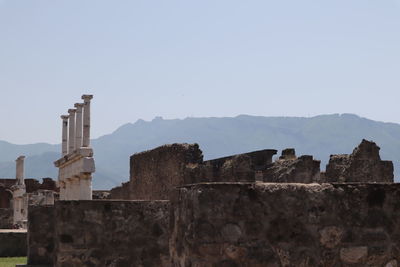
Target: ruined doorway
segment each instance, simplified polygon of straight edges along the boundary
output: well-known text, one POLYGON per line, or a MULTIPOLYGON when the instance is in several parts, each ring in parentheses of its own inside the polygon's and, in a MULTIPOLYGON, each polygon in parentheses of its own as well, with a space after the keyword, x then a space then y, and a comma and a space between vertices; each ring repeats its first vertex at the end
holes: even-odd
POLYGON ((0 187, 0 208, 11 208, 12 198, 12 193, 7 189, 1 186, 0 187))

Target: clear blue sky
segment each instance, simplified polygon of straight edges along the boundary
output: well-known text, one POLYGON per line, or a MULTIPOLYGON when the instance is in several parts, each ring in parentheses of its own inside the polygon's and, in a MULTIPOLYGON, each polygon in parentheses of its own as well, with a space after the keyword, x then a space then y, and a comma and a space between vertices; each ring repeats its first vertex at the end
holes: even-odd
POLYGON ((353 113, 376 120, 400 123, 400 0, 267 1, 203 0, 160 1, 42 0, 0 0, 0 139, 16 143, 48 142, 59 143, 61 133, 61 121, 58 117, 79 100, 82 93, 93 93, 93 138, 109 133, 122 124, 140 119, 150 120, 156 116, 175 118, 214 116, 234 116, 241 114, 272 116, 310 116, 329 113, 353 113))

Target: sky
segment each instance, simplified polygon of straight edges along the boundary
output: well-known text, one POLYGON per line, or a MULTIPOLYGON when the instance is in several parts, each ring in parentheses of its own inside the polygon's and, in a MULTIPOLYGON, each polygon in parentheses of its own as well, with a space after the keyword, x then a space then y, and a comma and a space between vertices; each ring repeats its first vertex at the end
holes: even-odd
POLYGON ((193 1, 125 0, 0 0, 0 140, 21 144, 41 142, 59 143, 61 138, 61 116, 78 101, 83 93, 94 94, 92 105, 92 138, 108 134, 123 124, 141 119, 150 120, 159 115, 166 119, 193 117, 229 117, 244 114, 264 116, 297 116, 308 117, 320 114, 352 113, 375 120, 400 123, 400 110, 397 105, 400 100, 400 0, 334 0, 330 1, 304 0, 260 1, 212 0, 193 1))

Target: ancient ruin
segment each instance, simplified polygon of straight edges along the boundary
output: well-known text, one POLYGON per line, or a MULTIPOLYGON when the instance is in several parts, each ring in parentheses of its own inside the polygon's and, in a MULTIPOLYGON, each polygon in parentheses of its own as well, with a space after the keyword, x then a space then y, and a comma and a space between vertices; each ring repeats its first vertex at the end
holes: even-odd
MULTIPOLYGON (((364 140, 350 155, 332 155, 324 173, 320 169, 320 161, 309 155, 296 156, 294 148, 285 149, 275 161, 277 150, 267 149, 210 160, 203 160, 203 153, 197 144, 171 144, 134 154, 130 158, 130 180, 108 192, 102 190, 92 191, 91 182, 94 169, 93 151, 90 147, 90 95, 83 95, 84 104, 77 103, 62 119, 62 157, 54 163, 59 169, 60 200, 52 202, 50 196, 39 202, 40 190, 30 194, 29 198, 44 205, 29 205, 28 210, 28 266, 163 266, 167 267, 249 266, 379 266, 392 267, 400 265, 400 185, 393 182, 393 162, 380 160, 379 148, 374 142, 364 140)), ((20 203, 19 197, 27 195, 29 184, 23 178, 23 158, 18 158, 17 184, 13 188, 13 203, 20 203)), ((9 191, 2 189, 9 197, 0 196, 0 204, 4 206, 10 205, 9 191)), ((22 214, 25 209, 17 204, 17 211, 22 214)), ((18 221, 26 220, 21 214, 18 221)))
POLYGON ((75 103, 76 109, 68 109, 69 115, 62 115, 62 157, 54 163, 59 169, 59 175, 58 179, 60 190, 60 200, 92 200, 92 174, 95 170, 95 165, 93 155, 93 150, 90 146, 90 102, 93 97, 92 95, 82 95, 83 103, 75 103))
POLYGON ((399 204, 400 186, 393 183, 389 162, 381 162, 376 144, 363 140, 348 161, 356 163, 369 173, 370 169, 383 171, 373 173, 384 177, 364 175, 359 183, 349 183, 340 176, 334 177, 319 171, 320 162, 311 156, 296 156, 294 149, 286 149, 276 161, 271 159, 278 151, 269 149, 205 161, 198 144, 170 144, 132 155, 130 163, 131 173, 130 181, 112 190, 109 199, 90 201, 57 201, 54 206, 30 208, 28 260, 30 264, 45 264, 57 266, 248 266, 396 266, 400 261, 400 231, 397 226, 400 222, 399 204), (40 230, 34 218, 42 218, 40 230))

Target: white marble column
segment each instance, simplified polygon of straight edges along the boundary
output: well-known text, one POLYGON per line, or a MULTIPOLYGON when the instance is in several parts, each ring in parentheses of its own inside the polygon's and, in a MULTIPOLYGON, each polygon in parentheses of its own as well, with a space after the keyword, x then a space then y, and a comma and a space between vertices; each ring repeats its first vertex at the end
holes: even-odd
POLYGON ((69 116, 67 115, 63 115, 61 116, 62 122, 62 157, 68 154, 68 120, 69 116))
POLYGON ((69 151, 67 152, 71 153, 74 151, 75 147, 75 117, 76 109, 70 109, 68 110, 69 116, 69 136, 68 140, 69 146, 68 145, 69 151))
POLYGON ((84 100, 83 117, 83 141, 82 146, 85 147, 90 147, 90 102, 93 97, 93 95, 82 95, 82 99, 84 100))
POLYGON ((25 156, 21 156, 16 159, 16 175, 17 185, 24 185, 24 162, 25 156))
POLYGON ((82 120, 83 118, 83 110, 84 104, 82 103, 77 103, 73 106, 76 108, 76 120, 75 143, 75 149, 79 149, 82 145, 82 140, 83 128, 82 130, 83 124, 82 120))

